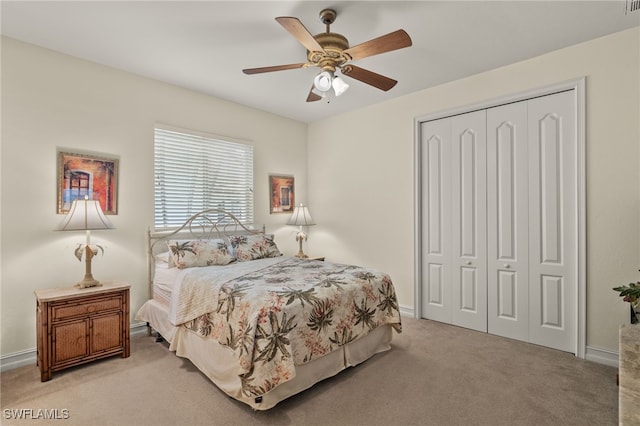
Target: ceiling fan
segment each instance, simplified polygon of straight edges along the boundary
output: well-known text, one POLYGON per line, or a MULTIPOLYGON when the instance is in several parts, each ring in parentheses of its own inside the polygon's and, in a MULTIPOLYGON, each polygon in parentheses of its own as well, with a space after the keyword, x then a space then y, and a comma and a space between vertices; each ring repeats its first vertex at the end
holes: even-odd
POLYGON ((266 67, 243 69, 244 74, 254 74, 310 67, 318 67, 322 70, 316 77, 307 98, 307 102, 319 101, 333 90, 336 96, 342 94, 349 86, 339 77, 335 75, 336 70, 340 68, 342 74, 363 82, 384 91, 388 91, 397 84, 397 81, 387 77, 351 64, 352 61, 387 52, 411 46, 412 42, 408 34, 401 29, 354 46, 350 47, 347 38, 340 34, 331 32, 330 27, 337 17, 336 11, 332 9, 324 9, 319 13, 320 21, 326 25, 326 32, 313 36, 296 17, 280 17, 274 18, 307 49, 307 62, 266 67))

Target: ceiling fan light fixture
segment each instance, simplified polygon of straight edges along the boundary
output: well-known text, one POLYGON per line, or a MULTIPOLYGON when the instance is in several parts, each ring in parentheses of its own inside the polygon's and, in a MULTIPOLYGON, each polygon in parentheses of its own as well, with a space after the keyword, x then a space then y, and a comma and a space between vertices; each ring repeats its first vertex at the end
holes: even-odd
POLYGON ((312 93, 321 97, 322 98, 326 97, 328 94, 328 92, 324 92, 320 91, 314 87, 312 87, 311 92, 312 93))
POLYGON ((337 76, 335 76, 332 82, 332 86, 334 90, 336 96, 339 96, 348 90, 349 86, 341 77, 337 76))
POLYGON ((328 71, 323 71, 314 78, 314 86, 318 91, 322 92, 326 92, 331 89, 332 85, 333 75, 328 71))

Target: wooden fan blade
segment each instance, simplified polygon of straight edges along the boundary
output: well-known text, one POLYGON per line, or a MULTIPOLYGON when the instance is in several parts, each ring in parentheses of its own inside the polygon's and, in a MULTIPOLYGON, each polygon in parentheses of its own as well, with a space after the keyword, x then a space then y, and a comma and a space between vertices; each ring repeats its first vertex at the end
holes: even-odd
POLYGON ((307 97, 306 102, 314 102, 322 99, 323 98, 314 92, 313 91, 314 87, 312 84, 312 86, 307 97))
POLYGON ((343 66, 342 71, 343 74, 350 77, 375 87, 383 91, 387 91, 394 87, 397 83, 397 81, 371 71, 350 64, 343 66))
POLYGON ((322 46, 318 43, 312 35, 298 19, 294 17, 277 17, 276 20, 279 23, 290 33, 308 50, 322 52, 323 50, 322 46))
POLYGON ((343 52, 347 54, 354 60, 356 60, 375 55, 403 48, 411 46, 412 42, 408 34, 403 30, 398 30, 388 34, 368 41, 352 47, 343 52))
POLYGON ((241 70, 246 74, 254 74, 286 70, 302 68, 308 64, 304 63, 299 63, 295 64, 291 64, 274 66, 264 67, 245 69, 241 70))

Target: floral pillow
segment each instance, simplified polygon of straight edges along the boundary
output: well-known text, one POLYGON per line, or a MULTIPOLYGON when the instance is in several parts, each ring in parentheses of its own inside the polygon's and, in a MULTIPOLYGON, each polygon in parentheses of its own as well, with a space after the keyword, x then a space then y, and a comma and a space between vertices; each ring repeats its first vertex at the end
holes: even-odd
POLYGON ((277 257, 282 255, 273 239, 273 235, 241 235, 239 236, 232 236, 229 238, 235 257, 239 261, 246 261, 266 258, 277 257))
POLYGON ((196 267, 216 265, 225 265, 231 263, 234 259, 230 253, 226 244, 222 239, 213 239, 211 240, 197 240, 193 241, 187 240, 174 240, 166 241, 174 263, 180 269, 192 267, 196 267))

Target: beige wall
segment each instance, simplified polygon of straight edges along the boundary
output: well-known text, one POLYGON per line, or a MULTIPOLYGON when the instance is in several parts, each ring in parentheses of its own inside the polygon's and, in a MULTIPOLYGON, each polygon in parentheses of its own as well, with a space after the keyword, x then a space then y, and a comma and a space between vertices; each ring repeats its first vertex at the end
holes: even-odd
POLYGON ((628 320, 628 308, 611 289, 615 285, 639 280, 640 262, 640 179, 638 163, 640 156, 640 29, 636 28, 518 63, 311 124, 309 128, 309 179, 310 207, 318 226, 310 232, 309 251, 342 261, 375 266, 387 271, 395 282, 401 305, 414 308, 414 133, 413 124, 416 117, 473 104, 586 76, 587 292, 587 347, 617 352, 618 325, 628 320))
POLYGON ((285 252, 296 253, 295 230, 284 225, 287 215, 268 215, 268 172, 296 175, 296 201, 308 203, 318 225, 310 229, 307 252, 333 260, 377 267, 393 276, 401 305, 413 309, 414 227, 413 125, 416 117, 586 76, 587 118, 587 343, 591 347, 617 351, 617 325, 627 320, 625 306, 610 288, 615 285, 637 280, 640 255, 639 99, 640 29, 637 28, 386 102, 308 125, 3 38, 2 43, 1 258, 1 355, 6 356, 35 348, 34 289, 69 285, 82 277, 83 267, 71 254, 83 236, 52 231, 63 217, 56 214, 56 147, 63 147, 120 155, 119 215, 109 217, 117 229, 94 233, 93 240, 106 246, 106 254, 93 260, 94 275, 100 279, 124 279, 132 284, 132 312, 146 300, 144 234, 153 219, 153 125, 157 122, 250 141, 255 147, 256 223, 265 223, 285 252))
POLYGON ((153 129, 156 122, 248 141, 254 146, 256 224, 267 224, 267 230, 275 232, 281 248, 290 254, 296 254, 295 228, 285 226, 287 215, 268 215, 268 175, 272 172, 295 175, 297 200, 306 202, 307 125, 301 123, 56 53, 3 37, 2 42, 1 261, 1 355, 32 350, 35 346, 35 289, 71 285, 82 278, 85 266, 72 256, 75 245, 84 241, 83 233, 52 231, 64 217, 56 214, 56 147, 78 149, 118 155, 120 159, 118 215, 109 217, 116 229, 92 232, 92 241, 105 246, 105 253, 93 260, 93 274, 99 280, 120 279, 131 283, 131 309, 134 313, 147 298, 145 252, 145 231, 153 222, 153 129))

